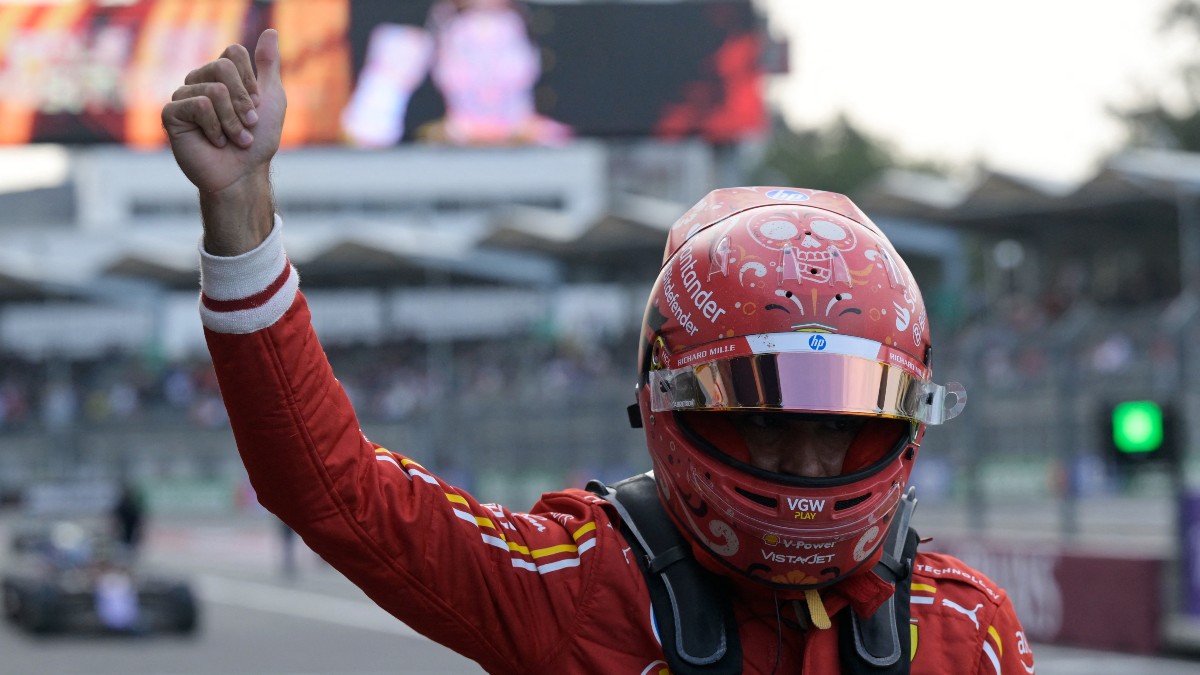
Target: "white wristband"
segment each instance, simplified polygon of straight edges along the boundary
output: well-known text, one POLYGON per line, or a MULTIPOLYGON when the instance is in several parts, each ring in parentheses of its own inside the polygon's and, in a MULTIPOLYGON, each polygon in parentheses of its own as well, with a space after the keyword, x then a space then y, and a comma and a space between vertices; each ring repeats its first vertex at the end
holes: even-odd
POLYGON ((282 219, 276 214, 271 232, 261 244, 252 250, 236 256, 225 257, 212 255, 204 250, 202 241, 199 247, 201 279, 200 315, 203 325, 209 329, 221 333, 247 334, 265 328, 275 323, 290 307, 298 290, 298 274, 287 258, 282 244, 282 219))

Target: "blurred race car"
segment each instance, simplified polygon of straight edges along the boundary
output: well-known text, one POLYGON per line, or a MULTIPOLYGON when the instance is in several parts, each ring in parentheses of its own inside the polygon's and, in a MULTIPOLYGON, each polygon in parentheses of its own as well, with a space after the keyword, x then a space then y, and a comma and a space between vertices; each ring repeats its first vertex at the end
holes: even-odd
POLYGON ((190 634, 198 628, 199 613, 195 596, 186 580, 148 572, 142 569, 120 543, 101 529, 88 527, 76 521, 57 520, 18 527, 12 535, 10 561, 0 580, 4 615, 7 620, 32 633, 87 631, 130 633, 167 632, 190 634))

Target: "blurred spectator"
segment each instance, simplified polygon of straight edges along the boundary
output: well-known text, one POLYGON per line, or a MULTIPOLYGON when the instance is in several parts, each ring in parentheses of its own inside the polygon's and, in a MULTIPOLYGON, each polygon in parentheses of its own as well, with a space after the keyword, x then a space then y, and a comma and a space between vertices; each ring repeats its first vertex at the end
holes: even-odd
POLYGON ((28 407, 27 398, 22 384, 17 381, 15 377, 6 377, 4 381, 0 382, 0 429, 19 426, 24 422, 28 414, 28 407))
POLYGON ((74 426, 78 409, 78 394, 70 381, 62 380, 57 380, 49 383, 43 391, 41 399, 41 417, 44 428, 50 431, 61 431, 74 426))
POLYGON ((118 490, 117 499, 112 508, 111 517, 118 540, 130 555, 136 554, 143 538, 146 514, 144 499, 137 487, 131 481, 122 481, 118 490))
POLYGON ((215 428, 225 425, 228 419, 222 401, 218 395, 211 393, 206 393, 195 401, 189 412, 189 417, 196 426, 203 428, 215 428))
POLYGON ((140 406, 140 396, 138 391, 132 383, 123 379, 112 383, 108 390, 108 397, 110 409, 113 417, 117 420, 127 420, 135 416, 140 406))
POLYGON ((1055 281, 1043 296, 1042 307, 1047 317, 1052 321, 1056 319, 1062 315, 1078 302, 1086 297, 1088 281, 1088 274, 1086 266, 1080 260, 1069 260, 1064 262, 1056 277, 1055 281))
POLYGON ((186 409, 192 405, 195 395, 195 386, 189 372, 181 365, 172 365, 167 371, 162 381, 163 394, 167 402, 175 408, 186 409))
POLYGON ((1127 369, 1134 357, 1135 345, 1129 335, 1123 332, 1113 332, 1107 336, 1092 350, 1090 362, 1094 371, 1103 374, 1112 374, 1119 373, 1127 369))
POLYGON ((1163 335, 1156 335, 1150 347, 1151 370, 1153 387, 1158 392, 1170 395, 1179 391, 1181 374, 1179 357, 1175 341, 1172 337, 1163 335))

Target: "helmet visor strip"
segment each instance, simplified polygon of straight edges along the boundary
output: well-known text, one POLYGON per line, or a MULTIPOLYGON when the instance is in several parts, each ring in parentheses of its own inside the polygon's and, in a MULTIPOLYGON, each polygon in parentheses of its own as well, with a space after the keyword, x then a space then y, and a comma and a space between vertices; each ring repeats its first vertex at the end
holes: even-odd
POLYGON ((958 415, 966 404, 965 390, 957 383, 939 385, 920 377, 910 369, 856 355, 826 351, 752 354, 651 371, 649 381, 651 410, 655 412, 747 409, 865 415, 907 419, 926 424, 941 424, 958 415))

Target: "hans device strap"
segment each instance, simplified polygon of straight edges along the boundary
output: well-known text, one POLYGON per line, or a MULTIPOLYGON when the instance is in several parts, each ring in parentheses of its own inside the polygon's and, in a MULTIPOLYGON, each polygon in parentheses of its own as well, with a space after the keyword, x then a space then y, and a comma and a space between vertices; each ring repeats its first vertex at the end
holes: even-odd
POLYGON ((851 609, 844 613, 839 638, 839 656, 845 672, 854 675, 906 675, 910 672, 911 656, 910 606, 911 578, 919 537, 909 524, 916 504, 915 488, 910 488, 902 498, 888 531, 880 561, 876 564, 874 571, 880 578, 893 584, 895 593, 870 617, 861 617, 851 609))
POLYGON ((649 587, 657 631, 670 671, 676 675, 738 674, 742 672, 742 654, 727 581, 701 567, 692 556, 687 542, 670 520, 659 498, 652 474, 643 474, 620 481, 610 488, 597 481, 590 482, 586 488, 611 502, 621 516, 623 529, 649 587))
MULTIPOLYGON (((742 654, 728 581, 700 566, 692 556, 687 542, 671 521, 659 499, 652 472, 625 479, 610 487, 592 480, 586 488, 610 502, 622 517, 622 529, 647 581, 660 641, 671 672, 680 675, 738 674, 742 672, 742 654)), ((896 586, 896 593, 870 617, 861 617, 848 609, 839 632, 839 659, 847 675, 908 675, 910 668, 910 582, 919 536, 909 526, 916 502, 915 489, 910 488, 902 499, 888 531, 881 559, 873 571, 896 586)))

